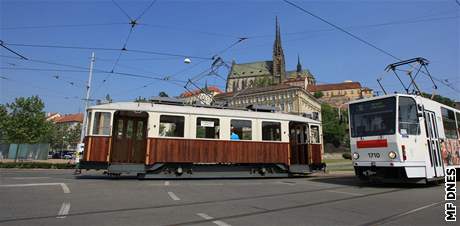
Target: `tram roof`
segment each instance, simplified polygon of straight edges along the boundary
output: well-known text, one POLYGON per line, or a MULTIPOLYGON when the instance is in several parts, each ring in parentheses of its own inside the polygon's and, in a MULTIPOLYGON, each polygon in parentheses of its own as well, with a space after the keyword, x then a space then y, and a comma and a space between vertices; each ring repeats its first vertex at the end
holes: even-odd
POLYGON ((301 116, 278 112, 261 112, 248 110, 225 108, 184 105, 174 105, 157 103, 141 102, 116 102, 114 103, 102 104, 89 107, 88 110, 103 110, 118 111, 118 110, 129 111, 161 112, 175 114, 173 113, 182 114, 191 114, 211 116, 231 117, 240 118, 256 118, 272 120, 278 120, 295 121, 312 123, 316 124, 320 124, 320 121, 301 116))
POLYGON ((381 99, 391 97, 403 96, 416 98, 417 99, 421 99, 423 104, 429 104, 433 106, 438 105, 450 110, 457 112, 459 112, 459 110, 450 106, 437 102, 429 98, 421 96, 422 95, 409 94, 397 93, 393 93, 395 94, 390 94, 379 96, 369 98, 361 99, 353 101, 347 103, 348 105, 351 104, 369 101, 381 99))

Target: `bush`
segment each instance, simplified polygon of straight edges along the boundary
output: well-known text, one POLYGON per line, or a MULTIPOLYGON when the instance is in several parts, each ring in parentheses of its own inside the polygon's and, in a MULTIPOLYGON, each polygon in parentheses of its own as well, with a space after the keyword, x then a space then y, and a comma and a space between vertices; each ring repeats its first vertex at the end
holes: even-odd
POLYGON ((344 159, 348 159, 351 160, 351 153, 347 152, 346 152, 342 154, 342 156, 344 159))
POLYGON ((0 163, 0 168, 22 168, 29 169, 33 168, 52 169, 71 169, 75 168, 76 164, 60 163, 50 163, 30 162, 15 162, 17 163, 11 162, 7 162, 9 163, 0 163))

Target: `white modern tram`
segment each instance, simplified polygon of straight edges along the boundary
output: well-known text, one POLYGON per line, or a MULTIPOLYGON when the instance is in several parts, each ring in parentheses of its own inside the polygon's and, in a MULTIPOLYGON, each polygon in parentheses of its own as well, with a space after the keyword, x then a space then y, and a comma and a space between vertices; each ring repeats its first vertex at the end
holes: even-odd
POLYGON ((436 181, 444 178, 445 167, 451 167, 460 168, 460 111, 427 98, 418 95, 393 94, 355 101, 349 103, 349 116, 351 151, 355 174, 361 179, 390 179, 413 181, 436 181))

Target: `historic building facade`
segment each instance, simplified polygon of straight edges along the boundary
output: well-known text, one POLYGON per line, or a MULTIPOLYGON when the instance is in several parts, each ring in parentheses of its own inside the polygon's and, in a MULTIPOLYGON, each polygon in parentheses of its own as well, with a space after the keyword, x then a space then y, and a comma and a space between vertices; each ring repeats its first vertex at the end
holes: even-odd
POLYGON ((269 106, 273 107, 278 111, 282 112, 308 116, 313 119, 317 120, 321 120, 321 103, 312 95, 303 88, 298 86, 293 86, 284 84, 270 86, 246 89, 241 91, 236 96, 232 93, 223 93, 215 96, 216 101, 226 101, 229 106, 244 108, 250 105, 256 105, 269 106))
POLYGON ((373 96, 373 90, 366 87, 362 87, 359 82, 345 81, 341 83, 330 84, 314 85, 308 86, 308 91, 312 94, 321 93, 320 100, 329 104, 336 107, 340 107, 346 103, 350 101, 364 98, 368 98, 373 96))
POLYGON ((215 95, 223 93, 218 87, 213 86, 209 86, 208 88, 207 84, 203 89, 198 89, 182 93, 177 99, 181 100, 186 104, 196 104, 211 105, 213 101, 215 95))

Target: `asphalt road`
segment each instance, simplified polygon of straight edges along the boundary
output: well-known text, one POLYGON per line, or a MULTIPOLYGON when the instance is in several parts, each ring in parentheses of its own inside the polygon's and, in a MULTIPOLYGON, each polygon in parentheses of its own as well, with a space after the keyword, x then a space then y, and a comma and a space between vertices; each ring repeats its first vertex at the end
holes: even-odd
POLYGON ((73 170, 34 170, 0 169, 0 225, 85 225, 207 225, 212 226, 265 225, 456 225, 444 222, 444 185, 373 185, 359 182, 355 177, 348 173, 304 178, 253 179, 138 180, 133 178, 111 179, 100 176, 99 172, 77 179, 72 174, 73 170))

